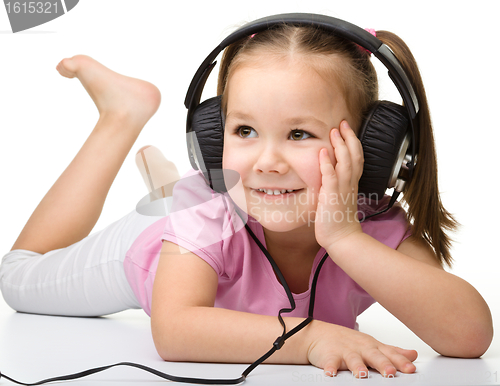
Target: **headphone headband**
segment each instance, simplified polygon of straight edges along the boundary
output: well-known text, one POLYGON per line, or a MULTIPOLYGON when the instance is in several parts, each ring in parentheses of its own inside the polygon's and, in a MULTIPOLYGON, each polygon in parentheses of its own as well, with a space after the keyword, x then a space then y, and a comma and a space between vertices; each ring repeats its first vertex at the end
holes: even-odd
POLYGON ((255 33, 270 29, 277 25, 284 24, 314 26, 349 40, 370 51, 381 61, 388 70, 389 76, 396 85, 412 122, 418 112, 419 106, 415 91, 399 62, 390 48, 384 44, 377 38, 363 29, 351 23, 332 17, 318 14, 290 13, 265 17, 244 25, 224 39, 205 59, 194 76, 189 87, 184 104, 188 110, 187 125, 187 132, 191 132, 191 122, 194 109, 199 105, 203 88, 210 73, 216 64, 216 58, 227 46, 255 33))

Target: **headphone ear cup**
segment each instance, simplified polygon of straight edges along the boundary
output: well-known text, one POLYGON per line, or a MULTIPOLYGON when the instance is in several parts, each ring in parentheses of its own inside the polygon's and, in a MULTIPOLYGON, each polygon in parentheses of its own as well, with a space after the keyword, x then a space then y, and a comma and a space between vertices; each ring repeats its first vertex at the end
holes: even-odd
POLYGON ((409 119, 405 108, 395 103, 387 101, 378 101, 371 109, 360 130, 359 137, 363 148, 364 158, 364 166, 363 173, 359 182, 359 193, 364 195, 369 198, 381 199, 385 193, 386 189, 391 188, 390 184, 390 180, 397 162, 402 146, 403 141, 408 130, 409 119))
MULTIPOLYGON (((225 192, 226 190, 223 177, 222 168, 223 140, 224 136, 224 123, 221 111, 221 96, 217 96, 206 100, 197 107, 192 116, 191 130, 195 134, 198 146, 196 147, 200 154, 189 154, 191 160, 195 160, 197 169, 201 171, 212 189, 219 192, 225 192)), ((188 145, 188 153, 193 151, 188 145)), ((193 133, 187 133, 192 135, 193 133)))
POLYGON ((222 169, 222 156, 224 131, 223 122, 221 114, 221 96, 216 96, 205 101, 198 106, 193 114, 191 128, 196 134, 204 164, 206 169, 222 169))

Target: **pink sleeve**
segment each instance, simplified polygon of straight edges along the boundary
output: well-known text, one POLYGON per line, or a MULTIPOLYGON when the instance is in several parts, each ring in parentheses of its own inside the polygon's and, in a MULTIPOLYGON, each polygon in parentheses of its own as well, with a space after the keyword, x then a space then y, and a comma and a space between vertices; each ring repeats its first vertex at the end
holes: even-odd
MULTIPOLYGON (((395 249, 407 238, 412 235, 411 230, 411 225, 407 219, 407 215, 405 211, 397 201, 392 208, 387 212, 373 217, 361 223, 363 231, 381 242, 394 249, 395 249)), ((373 206, 368 209, 362 206, 358 207, 360 211, 366 210, 368 214, 375 211, 378 211, 386 207, 389 197, 385 196, 378 204, 376 207, 373 206)))
POLYGON ((220 277, 225 271, 225 266, 222 252, 224 240, 234 234, 231 217, 230 206, 227 196, 213 191, 207 186, 202 176, 194 171, 190 171, 174 186, 172 206, 164 227, 162 239, 172 242, 186 249, 200 257, 210 265, 220 277))

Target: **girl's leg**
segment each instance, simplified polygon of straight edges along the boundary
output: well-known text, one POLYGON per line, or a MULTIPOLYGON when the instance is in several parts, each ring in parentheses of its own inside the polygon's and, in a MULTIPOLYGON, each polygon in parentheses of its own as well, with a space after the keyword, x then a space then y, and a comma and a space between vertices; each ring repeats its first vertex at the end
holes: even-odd
POLYGON ((70 78, 78 78, 95 103, 100 114, 97 124, 76 156, 45 196, 33 213, 15 243, 11 250, 22 249, 43 254, 50 251, 66 247, 81 240, 89 234, 99 217, 109 189, 124 160, 145 124, 157 110, 160 102, 160 93, 155 86, 147 82, 117 74, 89 57, 79 55, 60 62, 57 68, 61 75, 70 78))
POLYGON ((30 313, 69 316, 97 316, 106 315, 132 308, 141 308, 124 271, 124 259, 132 244, 145 229, 160 219, 159 217, 143 216, 134 211, 98 232, 93 233, 80 241, 67 247, 42 254, 30 251, 16 249, 4 256, 0 268, 0 289, 6 303, 16 311, 30 313))

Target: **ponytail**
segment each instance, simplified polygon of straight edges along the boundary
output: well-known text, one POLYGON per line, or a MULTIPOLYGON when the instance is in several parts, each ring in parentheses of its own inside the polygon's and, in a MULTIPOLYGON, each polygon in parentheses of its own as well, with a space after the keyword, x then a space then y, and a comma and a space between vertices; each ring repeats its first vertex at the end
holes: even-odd
POLYGON ((416 144, 417 160, 412 180, 404 187, 403 198, 408 207, 408 216, 412 226, 412 234, 425 240, 432 246, 438 259, 441 264, 445 263, 451 267, 452 259, 450 252, 451 240, 444 230, 454 231, 459 225, 454 218, 443 206, 439 195, 437 171, 437 161, 431 120, 424 86, 415 60, 407 45, 395 34, 385 31, 377 31, 377 37, 393 51, 409 78, 416 93, 420 107, 414 125, 416 144))

